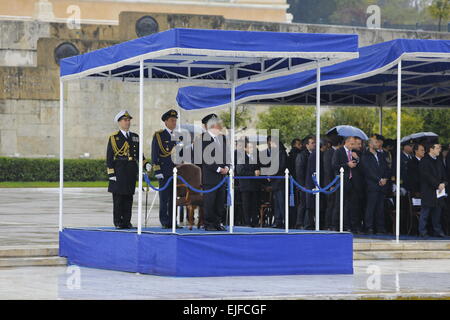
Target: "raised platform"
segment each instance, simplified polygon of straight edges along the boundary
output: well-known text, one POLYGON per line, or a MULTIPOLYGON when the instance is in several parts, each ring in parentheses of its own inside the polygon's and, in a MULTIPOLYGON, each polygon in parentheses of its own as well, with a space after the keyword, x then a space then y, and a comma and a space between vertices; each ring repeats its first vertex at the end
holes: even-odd
POLYGON ((279 275, 312 274, 353 274, 353 239, 351 233, 305 231, 293 230, 287 234, 281 229, 235 227, 235 233, 223 232, 209 232, 202 230, 177 229, 177 233, 172 235, 171 230, 156 228, 144 228, 140 237, 135 230, 118 230, 106 228, 65 228, 60 234, 60 256, 68 258, 68 263, 88 267, 166 276, 189 277, 220 276, 279 275))

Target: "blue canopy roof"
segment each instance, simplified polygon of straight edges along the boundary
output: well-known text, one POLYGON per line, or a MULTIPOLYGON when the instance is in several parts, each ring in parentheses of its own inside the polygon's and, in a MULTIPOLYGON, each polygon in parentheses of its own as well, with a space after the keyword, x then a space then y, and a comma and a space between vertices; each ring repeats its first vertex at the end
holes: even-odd
MULTIPOLYGON (((360 48, 358 58, 322 68, 321 73, 321 103, 327 105, 366 106, 387 106, 396 104, 397 91, 397 64, 402 59, 402 101, 405 106, 450 106, 450 41, 444 40, 415 40, 399 39, 387 42, 360 48)), ((236 89, 236 103, 298 104, 315 104, 316 70, 310 70, 293 74, 240 85, 236 89)), ((177 98, 178 104, 185 109, 199 109, 224 106, 230 103, 231 97, 231 88, 211 88, 191 86, 180 89, 177 98)))
POLYGON ((122 80, 138 81, 140 61, 144 60, 145 72, 143 76, 147 79, 182 81, 217 82, 228 83, 233 79, 241 83, 283 74, 308 70, 316 66, 316 60, 325 60, 321 62, 328 65, 357 57, 358 36, 343 34, 318 34, 242 31, 189 29, 173 29, 147 36, 84 54, 62 59, 60 65, 60 75, 63 80, 86 77, 118 78, 122 80), (235 74, 229 71, 235 69, 235 74))

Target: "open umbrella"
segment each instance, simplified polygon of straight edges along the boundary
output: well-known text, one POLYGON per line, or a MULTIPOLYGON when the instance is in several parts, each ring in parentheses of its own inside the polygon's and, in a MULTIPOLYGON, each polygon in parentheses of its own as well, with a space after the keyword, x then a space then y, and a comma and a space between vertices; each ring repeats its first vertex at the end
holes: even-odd
POLYGON ((361 138, 363 140, 368 140, 368 136, 360 129, 352 126, 346 125, 342 125, 334 127, 327 132, 326 135, 329 136, 336 134, 340 136, 345 137, 353 136, 361 138))
POLYGON ((415 133, 404 137, 401 139, 401 143, 404 143, 410 140, 414 140, 414 142, 418 142, 422 140, 433 139, 438 137, 438 135, 432 132, 418 132, 420 133, 415 133))

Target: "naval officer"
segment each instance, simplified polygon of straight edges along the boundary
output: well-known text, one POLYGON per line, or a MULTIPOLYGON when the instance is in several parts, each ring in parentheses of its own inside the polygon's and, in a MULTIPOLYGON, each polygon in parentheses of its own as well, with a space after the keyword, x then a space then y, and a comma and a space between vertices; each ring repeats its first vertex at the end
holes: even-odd
MULTIPOLYGON (((161 119, 164 123, 165 127, 154 134, 152 142, 152 149, 151 149, 153 169, 156 177, 159 183, 159 188, 165 186, 168 180, 173 174, 173 169, 175 165, 172 159, 172 154, 175 150, 177 142, 174 132, 177 125, 178 113, 172 109, 162 115, 161 119)), ((169 186, 164 190, 159 192, 160 207, 159 212, 159 217, 162 227, 168 229, 172 228, 172 223, 173 193, 173 182, 170 182, 169 186)))
MULTIPOLYGON (((116 115, 114 121, 119 125, 119 130, 112 134, 108 140, 106 160, 109 181, 108 192, 112 193, 113 197, 113 220, 114 224, 117 229, 128 229, 132 228, 131 219, 132 212, 133 196, 135 192, 137 176, 138 176, 139 146, 139 136, 129 130, 132 118, 127 110, 122 110, 116 115)), ((151 166, 144 158, 143 166, 147 171, 151 171, 151 166)))

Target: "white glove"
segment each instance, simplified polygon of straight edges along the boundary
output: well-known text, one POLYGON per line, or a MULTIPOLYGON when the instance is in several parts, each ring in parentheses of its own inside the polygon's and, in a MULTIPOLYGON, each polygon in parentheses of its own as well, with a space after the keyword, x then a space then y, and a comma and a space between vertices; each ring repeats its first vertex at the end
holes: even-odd
POLYGON ((164 175, 161 173, 154 176, 156 177, 156 178, 160 180, 164 179, 164 175))
POLYGON ((109 177, 109 180, 116 181, 117 181, 116 176, 112 176, 114 177, 109 177))
POLYGON ((145 166, 146 171, 149 172, 152 170, 152 165, 149 163, 148 162, 145 166))

